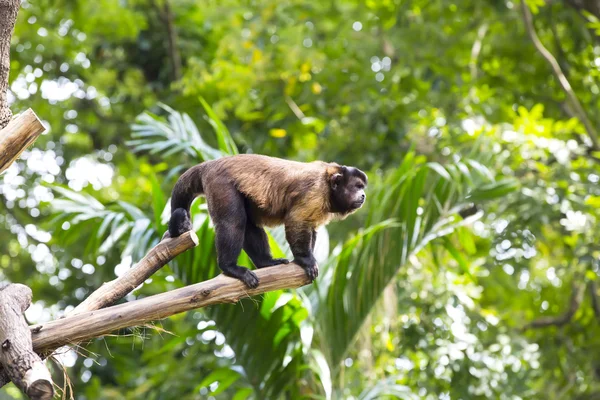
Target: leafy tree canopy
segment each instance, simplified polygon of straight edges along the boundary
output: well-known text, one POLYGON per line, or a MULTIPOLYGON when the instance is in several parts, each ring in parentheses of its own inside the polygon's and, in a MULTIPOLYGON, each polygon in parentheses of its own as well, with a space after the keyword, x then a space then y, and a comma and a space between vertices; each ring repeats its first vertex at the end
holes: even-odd
MULTIPOLYGON (((67 369, 77 399, 131 399, 398 398, 501 398, 599 398, 600 307, 597 296, 600 202, 600 152, 591 139, 600 123, 600 8, 591 0, 526 0, 525 10, 519 1, 413 0, 254 1, 128 0, 24 0, 12 40, 9 99, 15 113, 30 107, 47 123, 48 131, 0 179, 0 279, 27 284, 34 292, 34 304, 26 314, 31 323, 57 318, 84 299, 92 290, 126 270, 158 242, 167 225, 169 192, 181 171, 199 162, 239 152, 259 153, 305 161, 320 159, 355 165, 369 173, 367 206, 354 216, 320 231, 316 251, 322 272, 316 284, 296 291, 284 291, 186 314, 95 341, 75 352, 67 349, 56 357, 67 369), (561 77, 530 39, 532 30, 557 64, 561 77), (565 79, 590 123, 588 127, 559 78, 565 79), (532 13, 528 32, 523 12, 532 13)), ((179 256, 127 298, 134 299, 211 278, 217 274, 213 230, 203 199, 193 205, 194 223, 201 245, 179 256)), ((280 228, 269 231, 274 254, 290 254, 280 228)), ((0 399, 22 398, 12 385, 0 391, 0 399)), ((244 253, 240 263, 251 266, 244 253)))

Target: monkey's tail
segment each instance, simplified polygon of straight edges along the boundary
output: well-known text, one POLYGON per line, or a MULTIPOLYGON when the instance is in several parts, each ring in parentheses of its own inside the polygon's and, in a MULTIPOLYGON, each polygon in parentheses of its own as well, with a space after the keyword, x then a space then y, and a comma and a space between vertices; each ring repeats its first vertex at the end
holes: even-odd
POLYGON ((173 238, 193 229, 190 213, 190 207, 194 199, 203 193, 202 178, 202 173, 204 169, 204 162, 189 169, 179 178, 174 187, 171 199, 171 217, 168 224, 169 235, 173 238))

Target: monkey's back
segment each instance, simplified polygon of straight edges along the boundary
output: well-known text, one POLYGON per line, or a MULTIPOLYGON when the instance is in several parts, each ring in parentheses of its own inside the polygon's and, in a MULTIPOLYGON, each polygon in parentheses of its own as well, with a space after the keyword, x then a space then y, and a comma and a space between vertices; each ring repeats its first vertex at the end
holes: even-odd
POLYGON ((311 225, 317 225, 325 222, 329 217, 329 191, 328 176, 340 167, 336 164, 319 161, 304 163, 260 155, 243 154, 223 158, 207 162, 202 178, 206 190, 211 190, 209 182, 224 179, 234 184, 237 189, 250 201, 252 216, 259 225, 277 225, 289 219, 305 221, 311 225))

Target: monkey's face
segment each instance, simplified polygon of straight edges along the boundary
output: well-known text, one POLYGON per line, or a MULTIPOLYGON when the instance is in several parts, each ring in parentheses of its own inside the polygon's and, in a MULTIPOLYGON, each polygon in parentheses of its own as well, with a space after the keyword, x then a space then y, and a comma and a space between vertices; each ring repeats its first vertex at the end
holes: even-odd
POLYGON ((361 208, 364 203, 366 198, 365 189, 367 185, 367 178, 366 174, 357 168, 342 166, 339 171, 331 176, 330 185, 331 183, 331 195, 332 211, 335 212, 345 214, 351 213, 361 208))

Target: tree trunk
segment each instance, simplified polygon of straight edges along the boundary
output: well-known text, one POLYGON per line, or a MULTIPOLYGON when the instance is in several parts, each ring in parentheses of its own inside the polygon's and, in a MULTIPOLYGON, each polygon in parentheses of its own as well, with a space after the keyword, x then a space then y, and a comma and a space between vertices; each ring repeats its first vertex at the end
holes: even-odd
POLYGON ((12 114, 8 106, 7 97, 8 83, 10 64, 10 43, 20 4, 20 0, 0 0, 0 129, 7 125, 11 118, 12 114))

